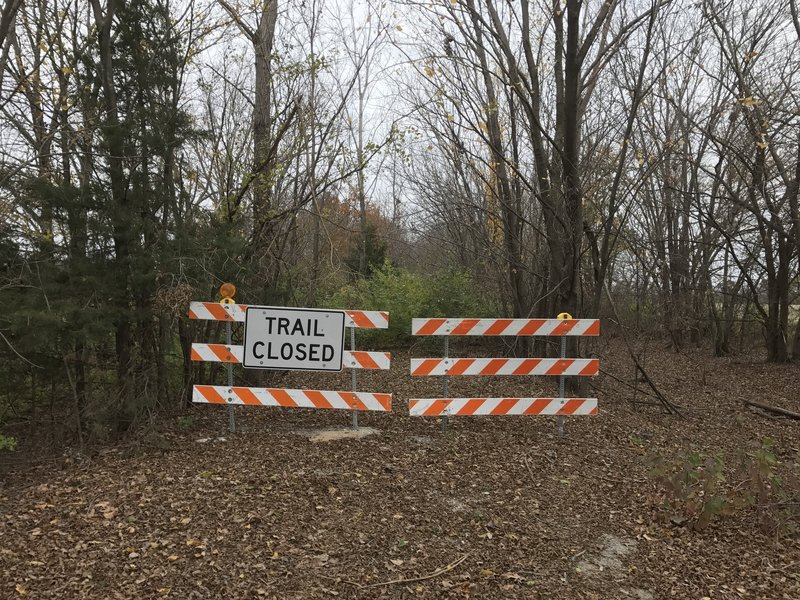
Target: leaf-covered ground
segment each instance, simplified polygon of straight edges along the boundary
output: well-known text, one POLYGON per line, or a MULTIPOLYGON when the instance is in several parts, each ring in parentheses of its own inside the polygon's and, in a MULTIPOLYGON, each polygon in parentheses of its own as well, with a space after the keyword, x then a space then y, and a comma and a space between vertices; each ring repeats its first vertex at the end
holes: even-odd
MULTIPOLYGON (((661 414, 657 405, 631 405, 633 392, 606 375, 596 379, 600 416, 568 419, 565 438, 556 437, 553 417, 480 417, 451 419, 449 432, 441 434, 438 421, 405 417, 407 398, 438 396, 438 380, 408 377, 408 353, 395 353, 393 371, 360 374, 359 389, 394 392, 394 414, 361 414, 360 424, 381 430, 377 436, 315 444, 296 431, 348 425, 350 416, 342 412, 251 408, 238 412, 239 433, 228 435, 224 409, 206 406, 190 410, 192 427, 182 428, 173 420, 141 442, 4 474, 0 488, 0 597, 61 598, 584 598, 800 598, 800 545, 795 538, 764 534, 752 507, 718 519, 701 531, 665 521, 656 509, 660 490, 648 475, 650 456, 678 457, 691 451, 721 456, 729 466, 755 441, 772 437, 779 468, 789 468, 800 447, 800 421, 773 419, 744 407, 742 399, 757 399, 799 412, 800 367, 772 366, 741 359, 711 359, 706 352, 677 354, 651 347, 645 364, 656 383, 683 411, 683 418, 661 414)), ((451 381, 451 395, 510 396, 552 393, 551 382, 537 379, 472 377, 451 381)), ((286 374, 279 386, 347 390, 349 375, 286 374)), ((631 383, 634 373, 621 343, 602 346, 602 369, 631 383)))

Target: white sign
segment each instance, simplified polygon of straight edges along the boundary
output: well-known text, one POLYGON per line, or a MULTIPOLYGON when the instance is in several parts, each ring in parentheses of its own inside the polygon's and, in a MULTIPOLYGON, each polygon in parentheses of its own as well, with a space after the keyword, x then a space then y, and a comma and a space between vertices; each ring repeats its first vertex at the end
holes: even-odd
POLYGON ((342 365, 345 327, 345 315, 343 311, 257 306, 248 306, 246 310, 243 367, 248 368, 291 370, 342 371, 342 365))

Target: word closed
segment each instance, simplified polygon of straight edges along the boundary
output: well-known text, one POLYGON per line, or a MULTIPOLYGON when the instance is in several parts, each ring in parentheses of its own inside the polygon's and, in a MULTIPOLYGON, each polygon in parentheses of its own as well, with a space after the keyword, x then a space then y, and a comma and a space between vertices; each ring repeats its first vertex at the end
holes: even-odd
POLYGON ((250 368, 292 370, 342 371, 345 316, 343 311, 247 306, 245 322, 243 367, 250 368))

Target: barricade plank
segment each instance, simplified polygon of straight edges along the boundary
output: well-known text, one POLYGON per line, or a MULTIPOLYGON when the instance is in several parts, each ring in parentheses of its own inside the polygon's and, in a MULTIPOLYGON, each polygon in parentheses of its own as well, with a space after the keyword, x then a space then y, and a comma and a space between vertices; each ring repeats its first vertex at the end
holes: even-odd
MULTIPOLYGON (((244 322, 247 306, 242 304, 232 304, 224 305, 217 302, 198 302, 194 301, 190 303, 189 318, 193 319, 238 322, 244 322)), ((351 327, 373 329, 384 329, 388 328, 389 313, 384 311, 345 310, 345 327, 351 327)))
POLYGON ((410 399, 409 404, 409 415, 414 416, 495 415, 548 415, 567 416, 596 415, 598 411, 596 398, 436 398, 434 399, 410 399))
POLYGON ((570 376, 596 376, 599 371, 599 359, 553 358, 420 358, 411 360, 411 376, 442 376, 515 375, 570 376))
POLYGON ((304 408, 320 408, 386 412, 391 410, 391 394, 362 392, 328 391, 273 388, 257 388, 233 386, 194 385, 192 402, 198 403, 237 405, 275 406, 304 408))
POLYGON ((439 335, 456 336, 600 336, 600 321, 596 319, 476 319, 454 318, 447 319, 439 318, 414 318, 412 322, 412 335, 429 336, 439 335))
MULTIPOLYGON (((191 355, 192 361, 208 362, 241 363, 244 348, 240 345, 212 344, 192 343, 191 355)), ((386 370, 391 368, 391 354, 387 352, 357 351, 344 350, 343 355, 343 366, 349 368, 386 370)))

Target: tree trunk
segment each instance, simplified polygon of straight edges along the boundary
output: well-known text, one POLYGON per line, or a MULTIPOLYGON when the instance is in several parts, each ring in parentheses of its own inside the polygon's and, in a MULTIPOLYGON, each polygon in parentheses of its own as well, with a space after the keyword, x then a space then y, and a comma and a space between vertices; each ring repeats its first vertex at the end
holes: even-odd
POLYGON ((103 131, 108 152, 112 233, 115 256, 115 267, 112 275, 115 284, 111 301, 119 313, 114 321, 117 374, 118 407, 116 416, 118 433, 124 433, 132 425, 134 414, 134 387, 132 369, 132 328, 130 310, 132 300, 129 283, 130 277, 131 237, 135 219, 127 194, 127 181, 123 167, 123 157, 126 151, 119 121, 114 75, 112 40, 112 27, 116 6, 115 0, 108 0, 105 16, 98 0, 91 0, 98 33, 100 63, 98 67, 101 79, 105 106, 103 131))
POLYGON ((271 130, 272 124, 271 107, 272 53, 278 10, 278 0, 267 0, 252 40, 255 54, 255 92, 253 114, 253 142, 254 146, 253 163, 253 213, 254 241, 257 247, 257 251, 269 243, 266 237, 268 233, 271 207, 271 184, 270 178, 273 160, 271 156, 271 130))

